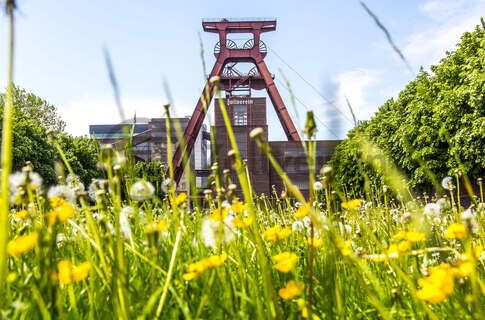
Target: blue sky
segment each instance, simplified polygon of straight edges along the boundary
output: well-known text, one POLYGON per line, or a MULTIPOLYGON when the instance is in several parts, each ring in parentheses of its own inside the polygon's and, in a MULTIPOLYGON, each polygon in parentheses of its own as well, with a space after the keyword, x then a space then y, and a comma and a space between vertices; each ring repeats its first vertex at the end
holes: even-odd
MULTIPOLYGON (((200 19, 207 17, 277 17, 277 31, 263 35, 263 39, 271 50, 265 60, 277 79, 282 80, 282 73, 288 78, 297 98, 315 112, 320 120, 318 138, 325 139, 342 138, 352 126, 348 109, 344 102, 345 95, 354 107, 358 120, 368 119, 385 100, 396 95, 413 76, 387 43, 384 36, 357 1, 281 1, 154 1, 100 0, 96 1, 76 0, 18 0, 19 7, 16 37, 15 83, 54 104, 66 122, 68 131, 74 134, 87 134, 89 124, 116 123, 121 121, 116 110, 103 56, 103 46, 109 50, 119 83, 126 115, 157 117, 162 115, 162 102, 166 100, 163 88, 163 79, 167 80, 174 102, 175 114, 179 116, 191 115, 204 83, 198 37, 201 33, 205 51, 205 60, 210 70, 214 61, 212 50, 218 38, 213 34, 203 34, 200 19), (272 52, 277 54, 327 98, 332 101, 330 105, 272 52)), ((392 34, 395 41, 405 54, 415 73, 422 65, 426 70, 444 56, 446 50, 453 50, 463 31, 472 30, 485 10, 485 0, 409 0, 405 1, 385 0, 367 0, 367 4, 380 18, 392 34)), ((6 80, 6 19, 2 14, 0 29, 0 80, 3 88, 6 80)), ((305 107, 297 101, 296 108, 301 118, 297 119, 286 90, 277 83, 297 126, 303 127, 305 107)), ((284 140, 284 135, 270 104, 268 110, 271 140, 284 140)))

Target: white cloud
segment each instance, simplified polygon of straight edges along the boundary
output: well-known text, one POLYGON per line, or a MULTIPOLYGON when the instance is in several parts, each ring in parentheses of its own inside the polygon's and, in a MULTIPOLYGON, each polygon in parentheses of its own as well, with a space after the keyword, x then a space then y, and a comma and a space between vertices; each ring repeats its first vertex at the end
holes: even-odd
POLYGON ((409 59, 412 66, 417 67, 422 66, 427 67, 432 64, 437 64, 440 59, 444 57, 446 51, 454 50, 455 46, 459 41, 461 35, 466 31, 472 31, 476 25, 480 23, 480 17, 485 13, 485 0, 428 0, 419 8, 425 16, 434 21, 434 27, 422 30, 411 35, 403 49, 405 56, 409 59))
POLYGON ((348 114, 351 119, 345 98, 346 96, 356 114, 357 118, 367 118, 370 111, 374 110, 375 106, 369 104, 367 100, 368 96, 367 93, 367 89, 374 84, 375 84, 378 79, 380 72, 375 70, 363 69, 356 69, 338 74, 334 79, 338 86, 335 99, 337 105, 343 113, 348 114))

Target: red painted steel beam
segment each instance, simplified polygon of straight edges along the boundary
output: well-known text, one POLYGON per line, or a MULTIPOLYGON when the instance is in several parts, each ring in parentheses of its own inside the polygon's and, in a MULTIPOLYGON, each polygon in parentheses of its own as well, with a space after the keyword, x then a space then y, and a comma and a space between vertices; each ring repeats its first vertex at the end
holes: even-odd
POLYGON ((191 155, 194 145, 203 123, 206 113, 210 105, 215 89, 215 84, 210 81, 212 77, 220 75, 224 66, 224 62, 218 59, 211 72, 209 79, 208 79, 204 90, 199 98, 195 109, 184 131, 183 140, 178 145, 173 157, 174 177, 175 182, 178 183, 183 175, 183 171, 190 155, 191 155))
POLYGON ((263 59, 259 58, 256 62, 257 67, 265 82, 267 91, 274 108, 287 137, 291 141, 300 141, 300 137, 298 132, 292 121, 290 116, 285 105, 273 80, 272 76, 267 67, 263 59))

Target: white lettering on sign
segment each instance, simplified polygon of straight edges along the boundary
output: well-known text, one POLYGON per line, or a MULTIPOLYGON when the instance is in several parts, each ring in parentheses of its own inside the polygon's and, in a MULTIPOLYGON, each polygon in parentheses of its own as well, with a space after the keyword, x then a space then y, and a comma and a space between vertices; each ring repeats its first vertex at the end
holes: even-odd
POLYGON ((238 99, 231 99, 226 101, 228 105, 234 104, 238 104, 247 105, 254 104, 254 100, 250 99, 246 99, 242 100, 238 99))

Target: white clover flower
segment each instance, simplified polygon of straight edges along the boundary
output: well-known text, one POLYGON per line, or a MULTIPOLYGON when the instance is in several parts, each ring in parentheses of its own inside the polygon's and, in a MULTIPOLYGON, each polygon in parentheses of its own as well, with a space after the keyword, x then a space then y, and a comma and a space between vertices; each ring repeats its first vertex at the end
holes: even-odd
POLYGON ((432 218, 437 217, 441 215, 441 208, 438 204, 434 203, 429 203, 425 205, 424 210, 424 215, 430 218, 432 218))
POLYGON ((453 178, 449 176, 446 177, 442 179, 441 185, 444 189, 448 190, 452 191, 451 190, 455 189, 455 186, 453 182, 453 178))
POLYGON ((136 182, 131 186, 130 191, 130 196, 132 200, 139 201, 143 201, 152 198, 155 190, 153 186, 150 182, 141 180, 136 182))
POLYGON ((58 197, 63 199, 70 203, 75 203, 76 197, 74 190, 70 187, 66 185, 55 185, 57 186, 52 186, 49 190, 47 194, 48 198, 58 197))
POLYGON ((316 181, 315 183, 314 181, 313 188, 315 191, 319 191, 323 189, 323 185, 320 181, 316 181))
POLYGON ((232 224, 233 217, 227 216, 222 222, 213 220, 207 217, 203 218, 201 229, 201 236, 205 245, 210 248, 216 248, 219 243, 230 243, 235 238, 236 232, 232 224), (223 224, 221 228, 221 223, 223 224))
POLYGON ((294 222, 293 221, 292 228, 292 232, 301 232, 305 227, 303 223, 304 222, 302 222, 298 220, 294 222))

